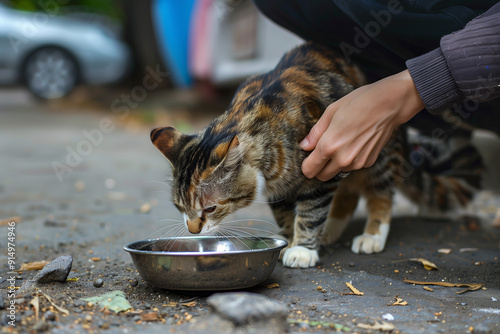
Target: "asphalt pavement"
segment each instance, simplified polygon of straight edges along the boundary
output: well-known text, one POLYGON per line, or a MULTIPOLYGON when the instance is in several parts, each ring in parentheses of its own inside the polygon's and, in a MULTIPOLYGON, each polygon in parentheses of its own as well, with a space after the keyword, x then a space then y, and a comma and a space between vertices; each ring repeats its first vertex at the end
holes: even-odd
MULTIPOLYGON (((158 94, 125 115, 116 112, 105 103, 85 103, 80 100, 54 103, 39 103, 21 89, 0 90, 0 245, 2 253, 0 272, 0 309, 3 332, 51 332, 156 333, 172 332, 183 333, 258 333, 270 330, 257 321, 239 327, 216 315, 206 300, 211 293, 180 292, 157 289, 142 280, 123 246, 133 241, 177 233, 181 216, 170 203, 168 163, 150 142, 149 133, 152 127, 170 122, 187 131, 193 131, 204 125, 215 113, 204 113, 204 106, 199 106, 200 113, 193 112, 193 103, 188 92, 179 93, 184 98, 176 99, 174 93, 158 94), (37 270, 25 270, 15 274, 15 289, 10 290, 11 264, 18 270, 23 263, 52 260, 61 255, 72 255, 73 265, 67 282, 46 284, 35 290, 16 289, 36 275, 37 270), (133 310, 116 314, 82 301, 86 297, 97 296, 116 290, 123 291, 133 310), (11 301, 15 306, 15 323, 9 323, 11 301)), ((495 228, 493 222, 500 206, 498 139, 484 132, 476 137, 490 167, 487 176, 488 189, 482 192, 465 214, 456 212, 453 218, 420 217, 411 205, 398 195, 391 233, 385 250, 381 254, 359 255, 350 252, 350 240, 363 229, 364 209, 360 207, 353 222, 338 243, 321 249, 321 264, 309 269, 288 269, 279 264, 266 282, 245 291, 265 296, 285 306, 289 312, 283 326, 275 332, 326 332, 341 331, 353 333, 389 332, 412 333, 500 333, 500 228, 495 228), (422 259, 435 263, 438 269, 425 269, 422 259), (346 283, 361 292, 355 295, 346 283), (463 286, 442 286, 451 283, 463 286)), ((268 221, 260 226, 271 234, 275 231, 272 215, 266 204, 256 203, 234 215, 233 220, 268 221)))

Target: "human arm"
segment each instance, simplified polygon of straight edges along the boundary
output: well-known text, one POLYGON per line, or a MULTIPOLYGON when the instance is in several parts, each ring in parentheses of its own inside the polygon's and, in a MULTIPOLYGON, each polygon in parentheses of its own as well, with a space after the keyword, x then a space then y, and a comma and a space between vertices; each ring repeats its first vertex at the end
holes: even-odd
POLYGON ((361 87, 330 105, 308 135, 301 143, 301 147, 307 151, 312 151, 310 155, 303 161, 302 170, 305 176, 309 178, 317 177, 319 180, 326 181, 342 171, 349 171, 371 166, 375 161, 382 148, 389 139, 394 129, 409 120, 424 107, 407 69, 397 74, 390 76, 372 84, 361 87))
POLYGON ((429 112, 439 112, 467 99, 476 100, 480 102, 500 97, 500 4, 497 4, 484 14, 470 22, 463 30, 443 37, 439 48, 407 62, 407 70, 356 90, 329 106, 321 118, 301 144, 302 149, 313 152, 304 161, 302 167, 303 174, 309 178, 316 177, 321 180, 328 180, 341 171, 349 171, 371 166, 396 127, 410 119, 425 106, 429 112))

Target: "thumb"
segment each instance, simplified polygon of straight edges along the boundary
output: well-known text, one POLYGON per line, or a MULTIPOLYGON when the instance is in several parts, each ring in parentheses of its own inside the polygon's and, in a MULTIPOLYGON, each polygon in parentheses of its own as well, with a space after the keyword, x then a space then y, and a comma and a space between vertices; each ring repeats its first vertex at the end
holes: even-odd
POLYGON ((306 151, 310 151, 314 149, 322 135, 324 134, 328 127, 335 111, 333 104, 327 108, 325 112, 318 121, 311 129, 309 133, 299 144, 302 149, 306 151))

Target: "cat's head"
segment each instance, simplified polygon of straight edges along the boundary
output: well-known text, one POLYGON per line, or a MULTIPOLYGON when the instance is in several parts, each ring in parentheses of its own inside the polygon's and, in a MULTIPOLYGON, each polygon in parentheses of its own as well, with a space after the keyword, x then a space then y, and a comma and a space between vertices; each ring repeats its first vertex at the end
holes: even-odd
POLYGON ((208 129, 197 135, 184 135, 173 127, 155 128, 151 133, 151 139, 153 143, 170 162, 172 166, 173 179, 172 186, 172 200, 177 209, 183 214, 189 231, 195 234, 212 230, 223 218, 240 208, 250 205, 262 186, 262 180, 257 169, 251 167, 245 160, 245 148, 235 134, 221 134, 207 133, 208 129))

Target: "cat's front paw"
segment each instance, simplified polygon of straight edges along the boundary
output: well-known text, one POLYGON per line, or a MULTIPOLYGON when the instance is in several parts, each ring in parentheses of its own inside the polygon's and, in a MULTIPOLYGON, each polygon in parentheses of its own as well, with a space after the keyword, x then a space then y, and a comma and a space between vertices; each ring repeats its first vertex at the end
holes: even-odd
POLYGON ((377 253, 383 251, 384 247, 385 247, 386 237, 379 235, 373 235, 366 233, 358 236, 353 239, 353 243, 351 249, 355 253, 363 253, 368 254, 377 253))
POLYGON ((319 262, 319 258, 318 254, 316 250, 312 250, 302 246, 295 246, 285 250, 282 260, 284 266, 292 268, 307 268, 315 266, 319 262))

